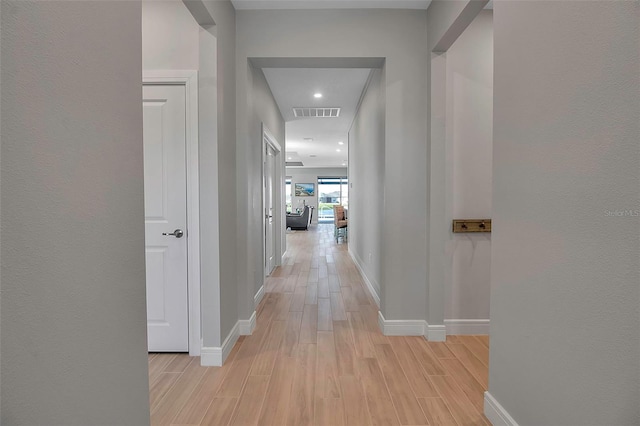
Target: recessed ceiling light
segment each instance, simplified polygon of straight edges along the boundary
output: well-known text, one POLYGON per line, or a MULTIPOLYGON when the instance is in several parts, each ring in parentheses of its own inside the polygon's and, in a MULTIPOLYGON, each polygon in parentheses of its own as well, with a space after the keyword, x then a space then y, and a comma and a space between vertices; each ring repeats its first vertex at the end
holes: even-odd
POLYGON ((339 141, 338 144, 340 145, 344 145, 344 142, 343 141, 339 141))
POLYGON ((336 149, 337 152, 341 152, 341 149, 336 149))
POLYGON ((318 93, 320 92, 316 93, 313 95, 315 99, 316 98, 321 98, 323 97, 322 93, 318 93))
POLYGON ((292 157, 288 157, 288 160, 292 160, 292 157))

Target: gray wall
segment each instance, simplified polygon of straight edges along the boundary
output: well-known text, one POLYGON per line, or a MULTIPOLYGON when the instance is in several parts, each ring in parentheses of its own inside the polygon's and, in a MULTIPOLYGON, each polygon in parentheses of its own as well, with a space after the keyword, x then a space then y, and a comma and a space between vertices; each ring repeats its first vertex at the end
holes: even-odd
POLYGON ((204 347, 217 346, 221 343, 221 272, 220 228, 219 172, 218 107, 218 41, 211 28, 199 28, 199 70, 198 79, 199 173, 200 252, 201 308, 201 331, 202 339, 204 347))
POLYGON ((429 62, 427 69, 427 118, 429 130, 427 137, 429 176, 427 189, 428 193, 428 254, 427 258, 428 270, 428 281, 427 301, 428 309, 427 322, 431 325, 443 325, 445 313, 445 290, 447 286, 448 273, 451 269, 451 256, 445 251, 450 240, 451 198, 447 183, 451 167, 447 162, 447 60, 445 51, 451 46, 478 14, 487 1, 481 0, 432 0, 427 11, 427 36, 426 40, 429 62))
MULTIPOLYGON (((239 282, 252 283, 247 294, 242 294, 243 288, 239 287, 240 294, 239 301, 240 317, 246 319, 242 314, 248 312, 249 316, 254 312, 253 299, 264 282, 264 247, 263 243, 264 227, 263 210, 262 139, 263 123, 284 151, 279 157, 280 162, 275 166, 280 170, 281 176, 284 172, 285 124, 262 70, 245 63, 249 67, 250 89, 246 95, 250 113, 247 121, 238 123, 238 133, 246 137, 251 149, 244 152, 245 157, 239 157, 237 161, 250 165, 249 170, 237 167, 237 180, 239 185, 247 184, 250 190, 239 189, 239 203, 248 202, 248 208, 238 210, 238 246, 242 254, 248 256, 249 262, 240 266, 238 272, 239 282)), ((282 178, 280 186, 273 189, 280 192, 276 195, 276 210, 273 216, 280 217, 284 222, 283 207, 284 180, 282 178)), ((281 222, 281 238, 284 239, 284 229, 281 222)))
POLYGON ((640 425, 639 361, 640 357, 639 315, 640 227, 640 170, 639 23, 639 2, 530 2, 496 2, 494 12, 495 57, 494 140, 494 214, 491 298, 491 334, 489 391, 520 425, 640 425), (632 210, 637 216, 615 216, 615 211, 632 210))
POLYGON ((199 33, 200 27, 188 9, 182 2, 177 0, 169 1, 145 0, 142 4, 142 50, 143 70, 176 70, 180 69, 193 70, 199 70, 199 33))
MULTIPOLYGON (((446 154, 447 173, 446 180, 446 211, 448 224, 454 219, 490 218, 492 213, 493 71, 493 36, 492 11, 487 10, 480 13, 447 51, 446 58, 447 93, 446 154)), ((449 231, 445 248, 447 267, 445 271, 445 319, 489 319, 491 234, 455 234, 449 231)))
POLYGON ((0 266, 2 277, 2 360, 1 367, 2 424, 55 425, 144 425, 149 423, 146 333, 141 79, 141 4, 136 2, 2 2, 2 63, 2 161, 0 165, 2 185, 1 239, 0 266))
MULTIPOLYGON (((229 0, 212 0, 203 2, 205 7, 215 22, 214 26, 207 30, 215 36, 217 44, 217 66, 215 83, 207 79, 207 84, 216 84, 217 98, 217 152, 209 152, 212 144, 200 145, 201 230, 203 234, 207 231, 202 224, 211 209, 218 209, 219 225, 219 241, 224 242, 219 251, 219 306, 202 304, 203 330, 206 346, 219 346, 238 320, 237 254, 232 242, 237 241, 236 182, 236 105, 235 88, 236 84, 235 65, 235 45, 236 39, 235 10, 229 0), (208 185, 215 185, 217 180, 218 204, 212 203, 203 206, 202 193, 211 189, 208 185), (217 334, 207 335, 207 323, 219 312, 220 328, 217 334), (217 177, 214 167, 207 164, 207 160, 215 163, 217 157, 217 177)), ((205 269, 208 262, 215 262, 206 254, 206 249, 201 240, 202 264, 205 269)), ((202 287, 202 297, 213 301, 213 295, 209 298, 207 291, 212 287, 202 287)), ((211 64, 201 62, 200 66, 208 69, 211 64)), ((212 41, 205 35, 207 44, 212 41)), ((214 107, 207 105, 208 111, 214 107)), ((200 80, 201 87, 206 85, 200 80)))
MULTIPOLYGON (((456 24, 464 10, 468 5, 470 0, 433 0, 430 4, 428 10, 428 37, 429 51, 432 51, 444 39, 451 38, 446 35, 451 34, 455 35, 456 31, 456 24)), ((449 41, 453 43, 456 37, 449 41)))
POLYGON ((384 180, 385 114, 385 93, 383 85, 385 79, 384 68, 372 70, 372 75, 355 119, 349 133, 350 187, 349 220, 349 248, 379 296, 381 275, 380 269, 381 259, 383 219, 382 208, 384 180))
MULTIPOLYGON (((381 57, 386 58, 386 76, 384 87, 386 91, 385 130, 385 180, 382 190, 384 194, 384 218, 403 217, 412 227, 386 227, 383 231, 381 278, 382 313, 389 319, 423 319, 426 315, 426 310, 427 206, 427 182, 428 170, 425 166, 426 153, 427 125, 424 118, 427 114, 427 88, 426 12, 412 10, 278 10, 274 11, 237 11, 237 29, 238 123, 244 122, 250 114, 246 100, 250 86, 248 58, 257 57, 381 57)), ((239 183, 239 193, 249 192, 248 183, 255 181, 253 174, 259 170, 252 161, 258 156, 247 132, 238 126, 238 168, 245 175, 239 183)), ((239 270, 252 268, 253 263, 244 252, 239 255, 239 270)), ((249 247, 260 247, 260 235, 248 235, 249 247)), ((239 200, 238 211, 252 211, 248 200, 239 200)), ((238 285, 245 285, 241 279, 238 285)))

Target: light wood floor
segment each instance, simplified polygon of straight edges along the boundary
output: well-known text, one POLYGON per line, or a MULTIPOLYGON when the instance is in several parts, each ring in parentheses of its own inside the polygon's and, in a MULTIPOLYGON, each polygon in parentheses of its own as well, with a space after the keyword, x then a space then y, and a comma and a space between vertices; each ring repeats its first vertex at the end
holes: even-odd
POLYGON ((387 337, 380 333, 377 320, 377 307, 368 294, 344 243, 335 244, 332 225, 320 225, 310 230, 287 234, 288 256, 284 266, 278 268, 266 282, 266 294, 258 309, 256 329, 252 335, 240 337, 223 367, 200 367, 200 358, 192 358, 184 354, 149 354, 151 416, 153 425, 272 425, 276 426, 329 425, 490 425, 482 413, 483 393, 487 386, 489 336, 449 336, 446 343, 427 342, 421 337, 387 337))

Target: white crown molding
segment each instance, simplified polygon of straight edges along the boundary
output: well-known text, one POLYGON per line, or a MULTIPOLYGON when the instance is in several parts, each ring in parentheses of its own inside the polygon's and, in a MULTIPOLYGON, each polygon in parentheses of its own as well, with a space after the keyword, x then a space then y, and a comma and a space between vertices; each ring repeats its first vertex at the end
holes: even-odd
POLYGON ((374 300, 379 309, 380 306, 380 298, 375 289, 361 265, 360 259, 358 258, 356 254, 352 252, 350 245, 348 251, 354 263, 359 271, 361 276, 362 276, 366 286, 367 290, 374 300))
POLYGON ((221 367, 228 356, 239 337, 239 320, 234 326, 223 342, 221 347, 201 347, 201 366, 214 366, 221 367))
POLYGON ((238 320, 238 325, 239 335, 251 335, 255 329, 256 325, 256 317, 257 315, 255 310, 251 316, 248 320, 238 320))
POLYGON ((466 335, 489 334, 490 319, 445 319, 444 322, 446 329, 446 333, 449 335, 466 335))
POLYGON ((484 413, 487 418, 493 426, 518 426, 518 424, 497 400, 487 391, 485 391, 484 396, 484 413))

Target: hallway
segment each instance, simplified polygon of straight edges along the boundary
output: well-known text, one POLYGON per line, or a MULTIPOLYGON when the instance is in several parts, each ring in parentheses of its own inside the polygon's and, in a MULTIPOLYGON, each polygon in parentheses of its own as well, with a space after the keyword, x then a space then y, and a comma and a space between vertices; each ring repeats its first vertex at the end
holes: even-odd
POLYGON ((449 336, 446 343, 427 342, 423 337, 394 337, 382 335, 378 328, 377 309, 348 253, 346 243, 335 244, 332 225, 321 224, 308 230, 288 233, 285 264, 275 270, 265 283, 266 293, 257 311, 257 324, 252 336, 241 336, 223 367, 201 367, 199 358, 192 358, 185 354, 149 354, 149 367, 151 417, 153 425, 350 425, 489 425, 483 414, 483 393, 487 386, 488 366, 488 336, 449 336))

